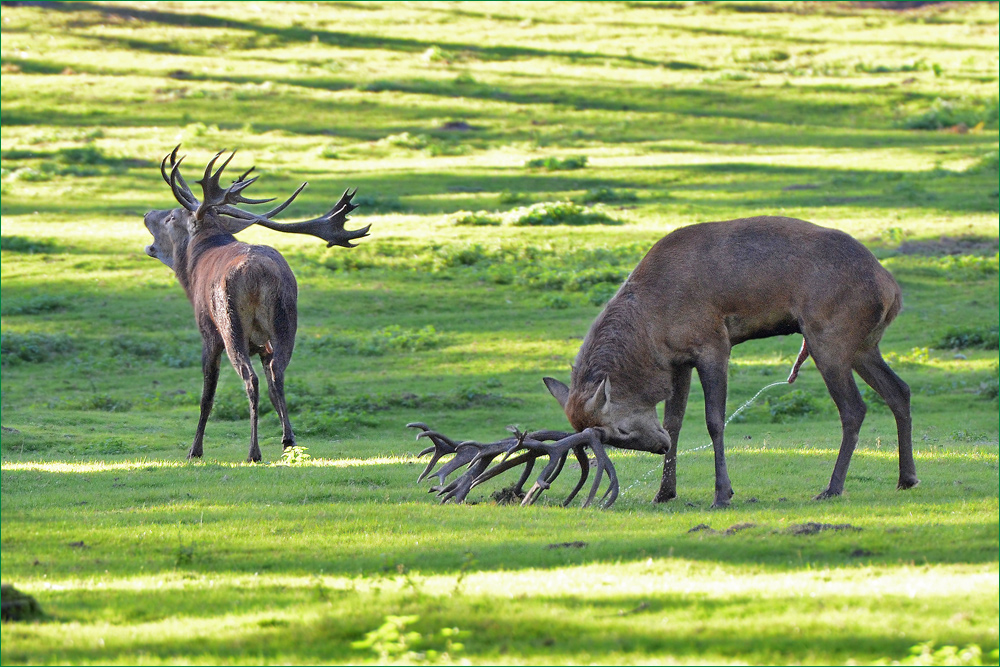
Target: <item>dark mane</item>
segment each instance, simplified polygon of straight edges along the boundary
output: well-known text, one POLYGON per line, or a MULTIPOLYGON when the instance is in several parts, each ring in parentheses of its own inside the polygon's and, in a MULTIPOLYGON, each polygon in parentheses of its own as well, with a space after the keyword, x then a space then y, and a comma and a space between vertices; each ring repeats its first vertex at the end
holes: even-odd
POLYGON ((573 369, 572 386, 579 387, 596 384, 609 377, 615 382, 638 380, 638 376, 644 372, 651 354, 650 342, 637 307, 631 299, 618 295, 609 302, 591 329, 583 343, 578 359, 586 357, 587 365, 579 364, 573 369))

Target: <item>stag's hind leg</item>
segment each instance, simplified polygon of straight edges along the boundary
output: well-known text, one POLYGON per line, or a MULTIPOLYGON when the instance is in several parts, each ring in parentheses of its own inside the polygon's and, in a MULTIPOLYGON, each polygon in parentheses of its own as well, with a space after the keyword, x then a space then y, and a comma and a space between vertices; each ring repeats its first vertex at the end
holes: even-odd
POLYGON ((296 442, 288 412, 284 389, 284 375, 293 353, 297 324, 297 316, 294 302, 289 305, 285 300, 276 305, 271 329, 272 334, 260 356, 268 386, 269 397, 282 423, 282 441, 283 449, 294 447, 296 442))
POLYGON ((878 346, 859 354, 855 361, 854 369, 864 381, 872 387, 885 401, 893 413, 897 426, 898 439, 899 473, 898 489, 910 488, 919 483, 915 470, 915 465, 912 450, 912 424, 910 406, 910 391, 908 385, 891 370, 882 357, 878 346))
POLYGON ((831 480, 827 488, 813 499, 820 500, 841 495, 852 456, 857 445, 860 429, 866 415, 866 408, 853 376, 851 365, 845 357, 843 341, 838 341, 829 345, 817 344, 810 340, 809 349, 829 391, 838 409, 842 426, 842 441, 831 480))
POLYGON ((228 351, 234 367, 243 380, 249 404, 251 429, 251 440, 247 460, 249 462, 259 462, 262 458, 258 440, 259 385, 257 376, 253 369, 249 352, 241 350, 234 356, 233 351, 228 351))
POLYGON ((272 347, 272 352, 262 351, 260 356, 268 386, 269 398, 281 421, 282 427, 282 440, 283 450, 297 445, 290 421, 284 391, 284 373, 289 361, 288 356, 281 349, 274 350, 272 347))
POLYGON ((253 369, 248 343, 244 337, 238 321, 234 321, 232 327, 232 335, 226 339, 226 351, 234 368, 243 380, 249 404, 251 429, 251 440, 247 462, 259 462, 262 458, 261 451, 259 447, 258 438, 259 385, 257 376, 253 369))

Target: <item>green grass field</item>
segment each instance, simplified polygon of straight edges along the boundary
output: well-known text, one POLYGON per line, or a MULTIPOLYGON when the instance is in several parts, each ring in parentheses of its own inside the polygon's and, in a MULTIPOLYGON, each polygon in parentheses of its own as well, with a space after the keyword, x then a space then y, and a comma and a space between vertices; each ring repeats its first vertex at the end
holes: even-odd
MULTIPOLYGON (((998 631, 998 23, 998 3, 948 3, 886 10, 846 3, 152 3, 67 2, 2 5, 1 211, 2 215, 2 525, 2 581, 36 598, 45 616, 0 626, 2 664, 598 663, 998 664, 998 631), (654 506, 661 461, 651 455, 613 452, 623 493, 610 511, 558 506, 577 473, 568 469, 535 507, 499 505, 491 498, 515 473, 471 492, 468 505, 438 505, 415 480, 424 464, 408 422, 420 420, 458 439, 499 440, 507 427, 567 429, 566 418, 540 382, 545 374, 565 380, 583 336, 607 299, 656 239, 685 224, 764 214, 789 215, 847 231, 871 248, 904 288, 904 310, 885 335, 881 350, 912 391, 918 488, 898 492, 895 422, 874 393, 862 388, 870 409, 841 499, 811 501, 829 480, 841 434, 836 411, 811 361, 795 385, 770 388, 727 427, 728 467, 737 493, 729 510, 712 510, 713 469, 700 386, 695 381, 680 442, 677 500, 654 506), (261 417, 262 464, 245 464, 250 432, 241 382, 225 366, 202 462, 186 462, 201 391, 200 342, 188 302, 170 270, 145 255, 144 211, 176 205, 158 172, 159 160, 180 142, 189 182, 216 150, 240 149, 232 166, 261 173, 252 195, 283 197, 310 181, 284 220, 318 216, 349 186, 362 206, 348 226, 372 225, 372 235, 353 251, 255 228, 240 237, 281 249, 299 278, 299 336, 286 390, 303 456, 282 458, 280 426, 273 410, 261 417)), ((739 345, 731 362, 729 412, 788 374, 802 339, 791 335, 739 345)))

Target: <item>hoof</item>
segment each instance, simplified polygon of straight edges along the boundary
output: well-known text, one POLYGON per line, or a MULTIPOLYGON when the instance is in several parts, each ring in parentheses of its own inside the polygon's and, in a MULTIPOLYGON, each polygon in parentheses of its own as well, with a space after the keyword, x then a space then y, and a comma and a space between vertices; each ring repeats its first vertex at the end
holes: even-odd
POLYGON ((900 477, 897 487, 898 490, 903 490, 913 488, 919 484, 919 480, 914 476, 910 477, 900 477))
POLYGON ((672 494, 658 494, 654 497, 653 502, 654 504, 665 503, 676 498, 677 497, 676 493, 672 494))
POLYGON ((717 509, 728 508, 730 505, 730 500, 736 493, 731 489, 716 492, 714 501, 710 508, 717 509))
POLYGON ((832 491, 828 488, 813 498, 813 500, 819 501, 841 496, 842 492, 836 492, 832 491))
POLYGON ((283 450, 288 449, 292 447, 295 447, 297 443, 296 442, 294 438, 290 440, 283 440, 282 442, 283 450))
POLYGON ((202 452, 196 452, 192 451, 188 453, 187 458, 189 460, 202 458, 202 452))

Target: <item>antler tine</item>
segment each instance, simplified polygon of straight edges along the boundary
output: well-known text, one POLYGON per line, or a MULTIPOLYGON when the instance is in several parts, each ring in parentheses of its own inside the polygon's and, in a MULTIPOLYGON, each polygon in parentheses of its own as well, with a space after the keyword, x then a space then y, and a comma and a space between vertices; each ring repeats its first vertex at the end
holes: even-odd
POLYGON ((527 463, 526 470, 516 487, 517 489, 521 489, 532 469, 535 461, 543 453, 531 451, 529 451, 512 458, 505 458, 504 460, 480 474, 473 482, 471 488, 473 488, 501 474, 524 463, 527 463))
POLYGON ((287 207, 308 184, 304 182, 287 200, 272 210, 262 215, 242 210, 230 205, 222 206, 219 211, 226 215, 246 221, 250 221, 264 227, 277 231, 288 233, 296 233, 312 235, 327 241, 327 248, 335 245, 351 248, 357 246, 352 241, 367 236, 371 225, 355 230, 346 230, 345 225, 349 213, 359 207, 351 202, 351 198, 356 194, 356 190, 347 190, 334 207, 325 214, 314 219, 292 223, 277 223, 270 219, 287 207))
POLYGON ((166 164, 167 160, 170 160, 171 169, 177 161, 177 153, 180 147, 179 143, 174 149, 163 158, 160 167, 161 175, 168 184, 170 183, 169 175, 166 171, 166 164))
POLYGON ((212 172, 216 162, 224 153, 225 149, 216 154, 207 164, 203 177, 197 183, 202 187, 204 199, 196 215, 200 217, 204 210, 217 207, 225 204, 227 191, 220 186, 219 180, 224 170, 234 157, 236 151, 232 152, 214 174, 212 172))
POLYGON ((198 207, 199 203, 197 199, 190 190, 177 168, 183 157, 178 160, 177 155, 180 145, 174 148, 172 152, 167 154, 163 159, 160 166, 161 175, 165 182, 170 185, 175 198, 183 207, 193 211, 198 207), (167 173, 166 165, 168 160, 170 161, 171 173, 167 173))
MULTIPOLYGON (((169 185, 170 181, 169 175, 166 170, 166 164, 167 160, 171 158, 171 154, 169 153, 161 160, 160 169, 161 175, 165 182, 169 185)), ((173 161, 170 166, 173 167, 173 161)))
MULTIPOLYGON (((431 430, 429 426, 421 422, 407 423, 407 428, 418 428, 423 429, 421 433, 416 436, 418 440, 423 437, 429 437, 434 445, 423 450, 418 454, 418 458, 433 452, 431 459, 423 471, 418 477, 417 481, 418 483, 430 475, 434 467, 443 456, 456 453, 458 445, 444 435, 431 430)), ((445 478, 440 478, 442 484, 445 478)))
POLYGON ((337 215, 342 215, 343 219, 340 222, 340 228, 344 229, 344 223, 348 214, 361 206, 353 203, 352 200, 357 191, 357 187, 353 191, 347 188, 332 210, 337 215))
POLYGON ((472 489, 515 467, 525 464, 525 468, 512 490, 522 498, 522 505, 533 505, 545 490, 549 488, 564 468, 569 453, 573 452, 580 464, 581 477, 562 505, 567 506, 579 493, 589 478, 591 465, 585 447, 590 447, 596 459, 596 475, 583 507, 593 504, 605 473, 609 481, 608 487, 598 504, 606 509, 614 503, 619 493, 619 484, 614 467, 604 448, 597 430, 589 429, 576 433, 549 431, 524 432, 513 426, 507 427, 513 436, 491 443, 468 441, 458 443, 432 430, 425 423, 415 422, 407 426, 423 430, 417 437, 429 437, 436 445, 422 451, 420 455, 432 453, 432 461, 420 476, 420 480, 431 475, 437 477, 440 483, 429 490, 438 494, 443 504, 451 500, 461 504, 472 489), (544 455, 550 459, 527 493, 522 489, 533 470, 535 462, 544 455), (440 458, 452 452, 456 455, 435 472, 430 472, 440 458), (467 465, 468 469, 458 477, 446 483, 447 478, 455 471, 467 465), (504 459, 493 466, 493 461, 502 454, 504 459))
POLYGON ((448 476, 460 468, 472 463, 479 453, 477 449, 473 446, 463 443, 464 447, 461 444, 457 449, 454 457, 442 465, 437 472, 428 475, 438 477, 440 484, 444 484, 448 476))
POLYGON ((581 477, 577 484, 567 498, 563 501, 562 506, 565 507, 569 505, 584 485, 589 475, 589 459, 586 454, 585 450, 581 445, 573 449, 575 455, 581 467, 581 477))
POLYGON ((179 169, 184 157, 182 155, 172 166, 169 183, 175 198, 183 207, 190 211, 195 211, 199 208, 199 204, 187 188, 180 174, 179 169), (184 186, 184 190, 179 189, 184 186))
POLYGON ((509 446, 509 438, 501 441, 492 443, 480 443, 472 441, 460 443, 455 457, 441 468, 438 472, 439 478, 443 481, 453 471, 464 465, 468 464, 468 470, 447 485, 437 487, 438 494, 443 496, 441 503, 453 499, 457 502, 463 502, 469 492, 475 484, 475 480, 482 476, 495 458, 506 451, 509 446))
MULTIPOLYGON (((619 488, 617 477, 612 464, 605 451, 598 435, 591 428, 562 439, 553 444, 527 445, 533 448, 541 450, 549 455, 550 460, 522 502, 522 505, 529 505, 535 502, 544 490, 548 489, 562 468, 570 450, 576 450, 578 459, 585 455, 581 448, 589 445, 594 452, 598 462, 596 477, 589 496, 583 506, 589 506, 593 500, 599 487, 603 474, 607 472, 609 479, 609 487, 601 501, 603 507, 610 507, 617 497, 619 488)), ((589 461, 586 470, 581 476, 583 479, 570 495, 566 502, 572 501, 589 472, 589 461)), ((582 460, 580 469, 584 470, 582 460)))
POLYGON ((275 208, 262 215, 262 217, 269 219, 273 217, 285 209, 289 205, 291 204, 298 195, 308 184, 308 182, 303 182, 293 193, 287 200, 275 208))
POLYGON ((441 458, 450 454, 455 454, 457 451, 457 446, 452 442, 440 434, 432 431, 427 431, 417 436, 417 438, 426 437, 430 438, 433 444, 432 446, 423 450, 418 454, 418 458, 433 452, 429 462, 423 471, 418 477, 417 482, 419 483, 428 476, 441 458))
POLYGON ((252 168, 244 173, 225 190, 225 195, 224 200, 226 205, 234 205, 242 203, 251 204, 261 204, 271 202, 277 198, 252 199, 241 196, 242 191, 247 188, 259 179, 259 176, 246 180, 243 179, 254 169, 252 168))
POLYGON ((453 498, 457 504, 463 502, 472 487, 472 483, 490 463, 496 454, 491 457, 484 459, 479 458, 479 448, 483 446, 479 443, 469 443, 461 444, 455 457, 443 466, 437 473, 442 485, 432 487, 431 491, 437 491, 442 498, 442 505, 453 498), (470 465, 468 470, 448 484, 444 486, 444 479, 454 471, 466 464, 470 465))
POLYGON ((615 502, 619 493, 619 485, 616 472, 599 438, 595 436, 589 443, 597 461, 597 467, 595 475, 595 480, 588 497, 583 506, 586 507, 590 505, 596 495, 603 473, 607 472, 609 480, 609 486, 599 503, 601 507, 608 508, 615 502))
POLYGON ((565 463, 569 449, 553 456, 550 452, 550 460, 531 488, 522 500, 521 506, 526 506, 534 504, 541 495, 543 491, 549 489, 552 483, 560 473, 565 463))

